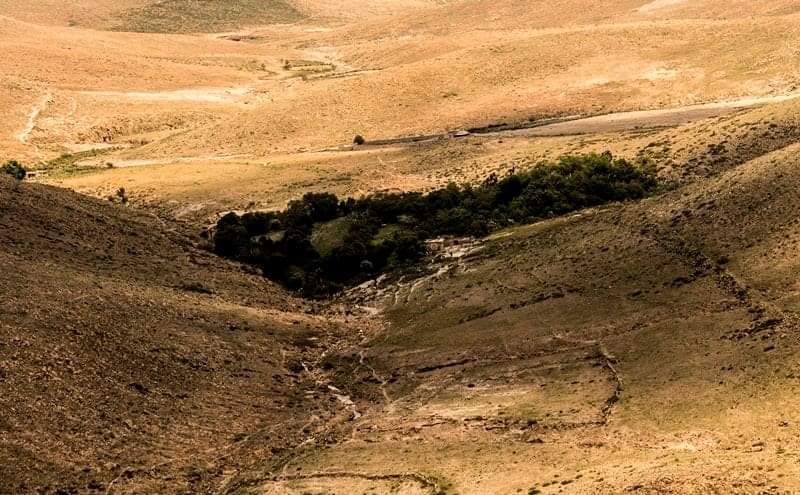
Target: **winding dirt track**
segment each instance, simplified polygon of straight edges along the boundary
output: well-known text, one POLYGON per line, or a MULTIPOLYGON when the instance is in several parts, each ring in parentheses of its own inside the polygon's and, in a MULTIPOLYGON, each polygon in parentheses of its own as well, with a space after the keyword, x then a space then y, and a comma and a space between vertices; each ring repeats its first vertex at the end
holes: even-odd
POLYGON ((17 135, 17 139, 23 144, 27 144, 31 133, 35 127, 38 118, 42 111, 44 111, 52 98, 52 93, 47 93, 33 106, 30 113, 26 124, 22 131, 17 135))
MULTIPOLYGON (((766 97, 755 97, 664 109, 623 112, 585 117, 580 116, 534 122, 529 124, 489 126, 460 134, 455 132, 401 137, 370 141, 361 146, 343 145, 310 151, 316 153, 365 151, 372 149, 413 145, 469 136, 506 137, 549 137, 622 132, 677 126, 715 117, 721 117, 743 110, 773 103, 779 103, 800 97, 800 92, 766 97)), ((205 155, 163 160, 155 159, 119 159, 114 161, 114 166, 118 168, 137 167, 203 160, 224 161, 232 159, 241 159, 247 155, 237 155, 217 156, 205 155)), ((44 107, 37 104, 32 115, 32 122, 44 107)), ((100 161, 91 159, 81 164, 87 166, 98 166, 100 161)), ((42 100, 47 101, 50 96, 42 100)))

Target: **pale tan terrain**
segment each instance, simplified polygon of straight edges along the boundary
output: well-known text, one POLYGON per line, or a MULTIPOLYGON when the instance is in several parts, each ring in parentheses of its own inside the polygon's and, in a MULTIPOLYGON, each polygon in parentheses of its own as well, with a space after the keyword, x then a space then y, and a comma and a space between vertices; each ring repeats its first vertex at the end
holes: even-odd
POLYGON ((789 493, 800 490, 799 392, 800 230, 800 6, 793 0, 557 0, 315 0, 211 3, 95 0, 0 1, 0 160, 19 158, 33 173, 27 184, 0 179, 0 493, 419 494, 654 493, 789 493), (665 189, 644 201, 610 205, 495 233, 430 257, 421 277, 388 277, 325 302, 302 300, 258 276, 256 270, 212 256, 199 233, 225 212, 277 209, 311 190, 354 196, 385 190, 430 190, 453 181, 475 183, 569 153, 605 152, 653 162, 665 189), (122 187, 131 201, 125 206, 106 200, 122 187), (368 142, 352 146, 356 133, 368 142))
MULTIPOLYGON (((781 95, 796 89, 797 19, 790 2, 741 2, 726 8, 678 4, 642 13, 635 10, 643 2, 517 2, 503 1, 408 5, 409 13, 376 12, 355 22, 310 14, 291 24, 249 29, 237 35, 175 35, 118 33, 38 26, 4 17, 2 27, 4 55, 0 63, 6 85, 23 86, 13 100, 5 141, 11 147, 44 95, 52 95, 53 105, 38 115, 28 142, 12 148, 33 158, 55 155, 77 144, 88 146, 94 143, 136 144, 125 155, 142 158, 244 153, 258 156, 348 143, 357 132, 371 139, 431 133, 501 122, 520 122, 530 118, 671 107, 746 97, 781 95), (210 121, 196 114, 202 109, 215 115, 210 121)), ((373 11, 355 3, 341 6, 343 11, 373 11)), ((19 7, 8 12, 17 19, 38 19, 18 12, 19 7)), ((313 3, 302 8, 313 12, 313 3)))
POLYGON ((150 0, 127 0, 111 2, 107 0, 82 0, 70 2, 62 0, 41 0, 34 2, 21 2, 14 0, 1 0, 0 7, 3 15, 24 21, 53 26, 64 26, 75 25, 96 26, 119 14, 129 8, 140 7, 147 4, 150 0))

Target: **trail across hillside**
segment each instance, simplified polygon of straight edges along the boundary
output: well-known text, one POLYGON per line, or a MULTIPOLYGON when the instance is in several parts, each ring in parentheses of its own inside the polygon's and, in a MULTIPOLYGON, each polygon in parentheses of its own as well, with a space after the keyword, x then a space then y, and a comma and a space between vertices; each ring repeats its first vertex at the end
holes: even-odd
MULTIPOLYGON (((664 109, 623 112, 592 116, 578 116, 544 120, 521 124, 498 124, 465 131, 400 137, 368 141, 365 145, 355 146, 350 144, 309 151, 316 154, 335 154, 343 152, 367 152, 395 148, 399 149, 407 145, 428 143, 449 139, 457 139, 470 136, 505 137, 550 137, 621 132, 677 126, 706 119, 727 115, 738 111, 763 105, 791 100, 800 97, 800 92, 781 95, 765 97, 755 97, 664 109)), ((197 161, 215 161, 238 160, 248 157, 248 154, 204 155, 175 158, 155 159, 130 158, 113 160, 114 168, 123 168, 180 163, 189 163, 197 161)), ((92 158, 79 163, 82 167, 101 167, 106 159, 92 158)))
POLYGON ((637 9, 637 12, 643 13, 647 13, 659 10, 668 7, 680 4, 686 2, 686 0, 655 0, 637 9))
POLYGON ((52 93, 47 92, 32 108, 24 128, 17 136, 18 140, 23 144, 27 144, 31 133, 35 127, 38 118, 42 111, 44 111, 52 98, 52 93))

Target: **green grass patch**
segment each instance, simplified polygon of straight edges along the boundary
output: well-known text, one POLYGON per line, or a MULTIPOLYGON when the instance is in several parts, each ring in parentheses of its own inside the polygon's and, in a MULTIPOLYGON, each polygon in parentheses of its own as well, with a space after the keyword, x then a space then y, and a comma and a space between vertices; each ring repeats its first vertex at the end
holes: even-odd
POLYGON ((86 159, 102 156, 114 151, 119 148, 107 148, 105 149, 95 149, 74 153, 66 153, 56 158, 41 163, 32 168, 33 171, 46 171, 48 176, 53 177, 59 177, 70 176, 93 171, 103 167, 82 167, 77 164, 86 159))
POLYGON ((350 226, 350 220, 346 217, 342 217, 331 221, 315 225, 310 239, 313 247, 321 256, 327 256, 335 249, 343 245, 350 226))
POLYGON ((378 245, 392 240, 395 236, 399 234, 403 231, 403 227, 397 224, 390 224, 381 228, 375 236, 371 241, 372 245, 378 245))

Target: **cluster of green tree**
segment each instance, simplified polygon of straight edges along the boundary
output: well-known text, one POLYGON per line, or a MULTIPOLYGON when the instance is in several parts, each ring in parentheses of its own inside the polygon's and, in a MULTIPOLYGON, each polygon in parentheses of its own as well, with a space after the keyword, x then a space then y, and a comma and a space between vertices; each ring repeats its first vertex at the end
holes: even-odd
POLYGON ((10 175, 18 180, 23 180, 27 176, 27 172, 25 168, 18 162, 14 160, 11 160, 0 166, 0 173, 10 175))
POLYGON ((260 266, 265 276, 310 296, 327 295, 386 270, 401 267, 424 256, 426 239, 447 235, 481 237, 494 230, 518 223, 524 223, 610 202, 642 198, 656 189, 657 181, 653 168, 645 163, 634 164, 606 153, 563 157, 555 163, 541 164, 529 170, 499 178, 494 174, 479 186, 453 184, 429 193, 379 193, 362 198, 341 200, 331 193, 308 193, 281 212, 227 214, 218 221, 214 237, 215 251, 220 255, 260 266), (336 221, 338 241, 325 246, 315 245, 316 233, 336 221))

